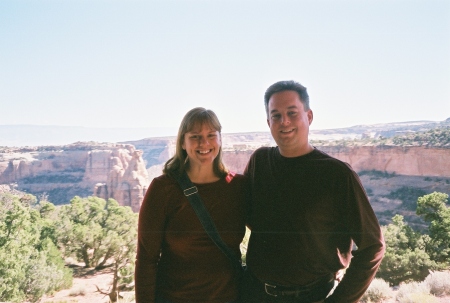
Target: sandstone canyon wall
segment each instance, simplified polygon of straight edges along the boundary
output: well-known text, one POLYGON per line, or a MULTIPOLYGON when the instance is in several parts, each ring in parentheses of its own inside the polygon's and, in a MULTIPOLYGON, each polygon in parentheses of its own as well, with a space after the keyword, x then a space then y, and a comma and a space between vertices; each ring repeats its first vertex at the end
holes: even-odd
MULTIPOLYGON (((318 148, 330 155, 350 164, 356 172, 375 170, 402 175, 415 176, 425 176, 450 177, 450 148, 432 148, 417 146, 406 147, 392 146, 364 146, 348 147, 322 146, 318 148)), ((244 150, 240 151, 224 150, 224 161, 231 170, 241 173, 245 168, 245 166, 253 150, 244 150)))
POLYGON ((324 146, 319 148, 328 154, 348 163, 358 172, 362 171, 375 170, 402 175, 415 176, 425 176, 450 177, 450 148, 432 148, 421 146, 368 146, 346 147, 328 147, 324 146))
POLYGON ((13 184, 17 189, 37 195, 46 194, 51 202, 58 204, 68 203, 73 196, 77 195, 82 196, 97 195, 103 198, 114 198, 122 205, 130 206, 134 211, 138 211, 144 194, 150 182, 141 151, 129 144, 86 144, 80 143, 66 146, 53 146, 16 149, 3 149, 0 153, 0 184, 13 184))
MULTIPOLYGON (((130 206, 134 211, 138 211, 144 195, 152 179, 162 173, 163 164, 175 153, 175 138, 151 138, 122 144, 78 143, 66 146, 57 146, 15 149, 11 148, 0 148, 0 184, 13 184, 17 189, 37 195, 48 194, 49 201, 58 204, 68 203, 74 195, 84 196, 95 195, 104 198, 114 198, 122 205, 130 206)), ((450 148, 432 148, 416 146, 404 147, 386 146, 357 146, 353 147, 331 146, 322 146, 318 148, 329 154, 350 164, 357 172, 374 170, 410 176, 450 177, 450 148)), ((274 145, 268 136, 255 138, 248 134, 228 138, 224 136, 224 163, 233 171, 242 173, 252 152, 260 146, 274 145)))

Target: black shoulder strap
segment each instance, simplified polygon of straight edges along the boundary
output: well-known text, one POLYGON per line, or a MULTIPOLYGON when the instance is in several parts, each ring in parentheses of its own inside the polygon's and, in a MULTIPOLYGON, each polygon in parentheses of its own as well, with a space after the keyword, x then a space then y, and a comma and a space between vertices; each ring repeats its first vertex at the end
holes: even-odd
POLYGON ((183 190, 184 194, 189 201, 206 232, 211 239, 219 248, 232 262, 233 266, 241 268, 241 264, 240 259, 236 255, 224 242, 221 238, 212 219, 209 214, 202 201, 198 193, 197 187, 193 185, 185 171, 182 175, 177 178, 177 181, 183 190))

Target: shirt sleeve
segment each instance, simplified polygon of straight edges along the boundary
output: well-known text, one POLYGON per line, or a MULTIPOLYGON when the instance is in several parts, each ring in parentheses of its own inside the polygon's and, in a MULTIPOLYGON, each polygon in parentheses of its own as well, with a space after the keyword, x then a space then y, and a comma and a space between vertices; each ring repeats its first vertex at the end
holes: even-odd
POLYGON ((164 228, 166 217, 165 212, 167 197, 164 187, 160 180, 154 179, 147 191, 140 209, 138 228, 138 238, 136 262, 135 273, 135 293, 136 303, 151 303, 155 302, 155 293, 157 266, 160 258, 162 242, 164 235, 164 228))
POLYGON ((334 291, 332 295, 325 300, 326 303, 357 303, 369 286, 375 275, 381 263, 385 250, 385 245, 383 235, 379 223, 371 206, 359 178, 355 172, 351 171, 347 189, 347 201, 350 210, 346 219, 349 225, 349 231, 352 235, 352 239, 358 248, 353 253, 351 261, 342 280, 334 291))
POLYGON ((255 166, 254 165, 254 161, 255 153, 253 153, 250 158, 244 170, 243 175, 247 178, 246 189, 247 189, 246 194, 246 216, 245 214, 246 222, 246 226, 252 231, 252 227, 250 222, 251 214, 251 208, 252 198, 251 194, 253 190, 253 179, 255 166))

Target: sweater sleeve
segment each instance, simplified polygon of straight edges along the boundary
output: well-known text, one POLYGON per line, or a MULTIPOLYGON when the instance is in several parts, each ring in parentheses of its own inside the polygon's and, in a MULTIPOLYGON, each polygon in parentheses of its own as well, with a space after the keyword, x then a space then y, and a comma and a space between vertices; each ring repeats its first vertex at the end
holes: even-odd
POLYGON ((165 206, 167 199, 164 188, 159 179, 155 178, 147 191, 140 209, 138 228, 138 240, 135 273, 135 293, 136 303, 153 303, 155 300, 155 292, 157 267, 160 256, 162 243, 164 235, 164 227, 166 218, 165 211, 165 206))
POLYGON ((347 269, 344 277, 335 290, 332 295, 325 300, 326 303, 354 303, 358 302, 368 288, 376 273, 381 263, 385 250, 385 245, 383 236, 377 219, 357 174, 352 171, 349 180, 347 191, 347 202, 349 206, 347 221, 352 238, 357 247, 353 254, 349 267, 347 269))
POLYGON ((246 187, 246 213, 245 218, 247 228, 251 229, 252 231, 252 227, 250 222, 251 214, 251 201, 252 197, 251 196, 253 189, 253 185, 252 180, 253 182, 254 169, 255 169, 254 165, 254 161, 255 153, 253 153, 250 158, 244 170, 243 175, 248 178, 248 181, 246 187))

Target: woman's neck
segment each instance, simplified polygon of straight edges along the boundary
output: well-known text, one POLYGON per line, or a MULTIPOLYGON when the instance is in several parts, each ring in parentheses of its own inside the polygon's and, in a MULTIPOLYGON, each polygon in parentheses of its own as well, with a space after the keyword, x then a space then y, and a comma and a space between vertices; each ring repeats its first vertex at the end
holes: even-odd
POLYGON ((199 167, 201 168, 190 168, 187 172, 188 175, 191 181, 191 182, 199 184, 206 183, 211 183, 219 180, 220 178, 214 174, 214 172, 212 168, 213 167, 209 168, 199 167))

